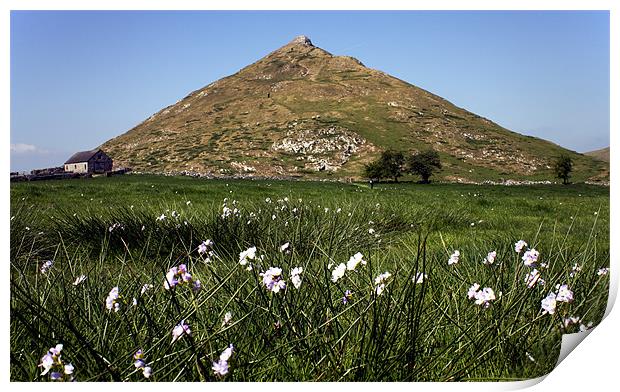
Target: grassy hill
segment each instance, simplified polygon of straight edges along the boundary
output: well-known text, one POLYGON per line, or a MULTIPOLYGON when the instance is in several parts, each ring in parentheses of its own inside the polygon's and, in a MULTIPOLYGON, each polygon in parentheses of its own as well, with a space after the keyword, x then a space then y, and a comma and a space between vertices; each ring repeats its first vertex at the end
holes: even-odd
POLYGON ((584 155, 590 156, 596 159, 606 162, 610 162, 610 147, 609 147, 598 150, 590 151, 591 152, 586 152, 584 155))
POLYGON ((155 172, 192 172, 217 176, 224 175, 360 178, 364 165, 378 156, 383 149, 392 148, 412 152, 431 147, 440 152, 444 168, 437 178, 450 181, 516 179, 552 179, 552 161, 562 153, 569 154, 575 163, 573 180, 582 181, 600 175, 604 163, 546 141, 512 132, 484 118, 455 106, 443 98, 379 71, 368 68, 352 57, 334 55, 313 45, 308 38, 302 36, 234 74, 194 91, 176 103, 159 111, 132 129, 102 145, 118 166, 129 166, 138 171, 155 172))

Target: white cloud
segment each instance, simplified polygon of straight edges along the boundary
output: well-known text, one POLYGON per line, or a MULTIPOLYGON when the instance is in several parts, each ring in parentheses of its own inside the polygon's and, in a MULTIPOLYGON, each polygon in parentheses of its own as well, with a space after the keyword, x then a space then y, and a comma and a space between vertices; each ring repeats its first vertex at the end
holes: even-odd
POLYGON ((29 153, 39 151, 37 147, 33 145, 29 144, 21 143, 18 143, 14 144, 10 144, 10 149, 11 153, 21 154, 22 153, 29 153))

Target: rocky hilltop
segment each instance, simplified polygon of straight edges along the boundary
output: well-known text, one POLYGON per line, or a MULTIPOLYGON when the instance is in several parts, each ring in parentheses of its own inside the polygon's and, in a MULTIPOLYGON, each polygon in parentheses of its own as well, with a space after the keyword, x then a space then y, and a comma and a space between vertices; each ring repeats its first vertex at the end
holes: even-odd
POLYGON ((553 159, 563 153, 571 155, 575 162, 575 179, 584 180, 600 176, 603 164, 589 157, 567 150, 547 141, 514 133, 486 119, 456 106, 436 95, 380 71, 369 68, 353 57, 334 55, 314 45, 308 37, 300 35, 287 44, 234 74, 192 92, 182 99, 154 114, 132 129, 102 145, 118 166, 128 166, 137 171, 154 172, 186 172, 217 176, 239 175, 256 176, 360 178, 364 164, 376 158, 383 149, 392 148, 413 152, 431 147, 440 152, 444 168, 437 177, 454 181, 517 179, 550 179, 553 159))

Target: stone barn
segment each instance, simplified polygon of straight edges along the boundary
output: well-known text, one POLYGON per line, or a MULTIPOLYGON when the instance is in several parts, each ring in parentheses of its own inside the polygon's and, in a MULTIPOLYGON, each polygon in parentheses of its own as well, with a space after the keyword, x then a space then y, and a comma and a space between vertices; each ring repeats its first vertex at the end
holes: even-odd
POLYGON ((100 149, 78 152, 71 156, 64 164, 64 168, 65 172, 84 173, 103 173, 111 171, 113 166, 113 162, 111 158, 100 149))

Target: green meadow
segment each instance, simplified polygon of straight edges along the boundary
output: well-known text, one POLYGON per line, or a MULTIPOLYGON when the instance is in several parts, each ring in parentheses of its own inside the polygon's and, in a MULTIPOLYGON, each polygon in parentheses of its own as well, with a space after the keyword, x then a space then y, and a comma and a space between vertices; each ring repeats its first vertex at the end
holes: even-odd
POLYGON ((364 183, 258 180, 212 180, 178 177, 128 175, 119 177, 20 183, 11 184, 11 289, 11 380, 18 381, 78 380, 85 381, 473 381, 521 380, 541 376, 553 370, 559 353, 562 334, 591 328, 600 322, 607 305, 609 279, 609 188, 582 184, 514 186, 444 184, 382 183, 371 189, 364 183), (514 246, 520 239, 528 243, 517 252, 514 246), (51 350, 62 343, 61 355, 51 350))

